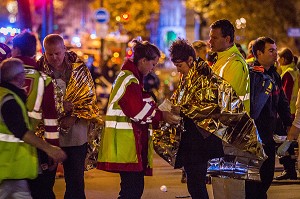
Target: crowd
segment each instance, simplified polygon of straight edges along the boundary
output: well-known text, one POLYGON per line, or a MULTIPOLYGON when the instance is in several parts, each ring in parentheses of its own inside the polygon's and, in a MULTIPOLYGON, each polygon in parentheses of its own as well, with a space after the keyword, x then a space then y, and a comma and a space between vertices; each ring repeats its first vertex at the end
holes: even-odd
MULTIPOLYGON (((43 44, 45 51, 41 58, 35 61, 36 39, 32 33, 25 31, 14 37, 12 49, 1 43, 0 75, 0 147, 2 151, 0 155, 0 199, 9 198, 55 199, 53 188, 58 163, 63 164, 66 187, 64 199, 85 199, 84 171, 88 145, 88 134, 95 121, 100 123, 101 118, 97 102, 94 82, 95 78, 85 63, 73 52, 66 49, 63 38, 55 33, 45 37, 43 44)), ((261 181, 245 180, 245 199, 265 199, 274 177, 275 161, 276 152, 280 157, 280 161, 284 167, 284 172, 275 180, 290 179, 298 179, 295 167, 296 158, 294 150, 300 129, 300 104, 298 59, 286 45, 278 51, 275 40, 267 36, 257 38, 248 43, 248 54, 234 42, 235 30, 231 22, 225 19, 220 19, 211 24, 208 42, 196 41, 191 44, 185 39, 178 38, 169 46, 170 58, 181 76, 179 85, 171 100, 182 101, 183 87, 187 85, 190 71, 195 70, 201 75, 215 74, 228 83, 233 91, 243 102, 244 111, 253 119, 267 157, 261 166, 259 172, 261 181), (287 139, 278 147, 273 138, 274 134, 279 132, 287 135, 287 139)), ((222 140, 214 135, 204 136, 205 130, 199 127, 192 118, 182 112, 181 108, 173 104, 170 111, 160 110, 155 97, 145 82, 157 80, 145 77, 153 71, 160 57, 160 50, 148 41, 132 40, 134 56, 125 60, 120 71, 114 81, 107 106, 98 157, 97 169, 119 173, 120 177, 120 186, 119 199, 141 199, 144 188, 144 176, 152 175, 152 130, 157 129, 162 121, 171 125, 182 123, 185 130, 182 134, 176 161, 175 168, 183 168, 188 191, 193 199, 209 199, 206 184, 207 167, 210 159, 224 156, 222 140)))

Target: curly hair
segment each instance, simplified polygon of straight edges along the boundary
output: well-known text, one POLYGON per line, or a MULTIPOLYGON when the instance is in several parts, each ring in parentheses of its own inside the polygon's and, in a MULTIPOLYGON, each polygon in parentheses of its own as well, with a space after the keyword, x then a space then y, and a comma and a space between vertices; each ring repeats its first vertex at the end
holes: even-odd
POLYGON ((191 44, 186 40, 181 38, 178 38, 177 40, 172 43, 169 49, 170 55, 171 57, 171 61, 175 63, 178 62, 183 62, 188 60, 190 56, 193 57, 193 60, 196 60, 196 56, 195 51, 191 44))

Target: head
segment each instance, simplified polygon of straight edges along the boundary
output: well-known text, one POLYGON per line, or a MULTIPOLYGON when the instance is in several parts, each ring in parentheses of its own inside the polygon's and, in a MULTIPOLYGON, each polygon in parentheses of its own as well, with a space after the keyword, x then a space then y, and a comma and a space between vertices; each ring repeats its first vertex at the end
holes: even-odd
POLYGON ((158 48, 154 45, 150 43, 147 41, 143 41, 133 40, 133 50, 134 54, 133 61, 137 67, 140 72, 141 72, 143 76, 145 76, 152 71, 157 64, 160 57, 160 52, 158 48))
POLYGON ((31 57, 35 56, 36 52, 37 41, 35 35, 32 34, 32 33, 25 31, 15 36, 13 39, 12 57, 23 56, 31 57))
POLYGON ((294 56, 292 52, 289 48, 282 48, 278 53, 278 61, 280 64, 281 65, 288 65, 292 63, 293 63, 294 59, 294 56))
POLYGON ((208 51, 207 47, 207 43, 201 40, 196 40, 198 41, 194 41, 192 44, 193 48, 194 48, 196 53, 196 57, 200 57, 201 59, 206 60, 207 52, 208 51))
POLYGON ((253 56, 252 49, 253 43, 254 45, 255 40, 251 40, 248 44, 247 50, 248 56, 252 56, 251 55, 253 56))
POLYGON ((244 58, 246 58, 246 54, 244 50, 243 49, 242 45, 238 43, 235 43, 237 48, 238 48, 239 52, 241 53, 244 58))
POLYGON ((46 59, 50 65, 56 69, 61 68, 63 64, 65 56, 66 48, 64 44, 64 40, 63 39, 60 35, 56 34, 50 34, 46 36, 43 42, 43 44, 45 51, 45 55, 46 59))
POLYGON ((193 63, 196 59, 196 54, 194 49, 190 43, 186 40, 179 38, 177 40, 172 43, 169 49, 171 60, 173 62, 177 69, 177 71, 181 73, 185 76, 188 74, 190 68, 192 67, 193 63))
POLYGON ((252 47, 252 51, 254 56, 259 63, 266 69, 267 69, 273 65, 274 65, 277 60, 277 47, 274 40, 268 37, 259 37, 254 43, 252 47))
POLYGON ((25 73, 23 63, 22 61, 16 58, 11 58, 4 60, 0 65, 1 82, 11 83, 20 88, 24 85, 25 81, 25 73))
POLYGON ((215 21, 212 25, 211 23, 209 37, 210 37, 209 42, 210 47, 213 52, 222 52, 234 45, 234 31, 235 33, 234 27, 230 21, 225 19, 215 21))
POLYGON ((0 43, 0 63, 4 60, 10 57, 11 57, 11 50, 6 44, 2 43, 0 43))

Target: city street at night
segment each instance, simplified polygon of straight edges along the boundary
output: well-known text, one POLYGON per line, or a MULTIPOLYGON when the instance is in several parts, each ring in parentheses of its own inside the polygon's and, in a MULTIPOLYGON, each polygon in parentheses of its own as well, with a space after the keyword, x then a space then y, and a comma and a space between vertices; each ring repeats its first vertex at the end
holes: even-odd
MULTIPOLYGON (((190 198, 187 190, 186 185, 180 182, 181 178, 181 170, 175 170, 167 163, 155 153, 154 158, 154 176, 145 178, 145 188, 144 193, 142 199, 163 199, 186 198, 190 198), (167 188, 167 192, 163 192, 159 189, 164 184, 167 188)), ((118 174, 115 174, 98 170, 96 168, 85 173, 85 181, 86 189, 85 187, 86 195, 87 199, 116 199, 118 196, 120 179, 118 174)), ((277 199, 281 198, 288 199, 300 199, 300 180, 295 181, 285 180, 287 181, 274 182, 268 192, 269 199, 277 199)), ((57 199, 63 199, 64 189, 65 187, 63 178, 61 178, 56 180, 55 191, 57 199)), ((210 199, 213 199, 212 186, 207 184, 210 199)), ((281 172, 276 172, 275 175, 277 175, 281 172)))

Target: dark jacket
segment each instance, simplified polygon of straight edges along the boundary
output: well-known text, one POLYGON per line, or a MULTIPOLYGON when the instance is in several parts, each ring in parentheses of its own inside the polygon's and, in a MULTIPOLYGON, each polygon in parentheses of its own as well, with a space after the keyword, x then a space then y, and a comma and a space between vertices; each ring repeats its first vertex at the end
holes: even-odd
MULTIPOLYGON (((263 72, 265 76, 269 76, 272 79, 273 83, 272 89, 267 99, 259 103, 263 103, 261 110, 258 116, 254 117, 255 123, 257 127, 258 131, 263 143, 266 144, 270 143, 274 143, 273 139, 273 135, 276 127, 276 118, 278 113, 285 126, 292 126, 292 120, 288 101, 286 97, 282 88, 282 84, 280 76, 276 71, 275 67, 271 66, 268 70, 264 70, 263 72)), ((255 73, 251 72, 250 73, 251 87, 253 87, 260 82, 253 81, 255 73)), ((255 102, 256 104, 259 99, 257 97, 253 97, 256 93, 255 91, 251 93, 251 97, 252 101, 251 104, 255 102)), ((256 61, 253 66, 260 66, 260 63, 256 61)))

